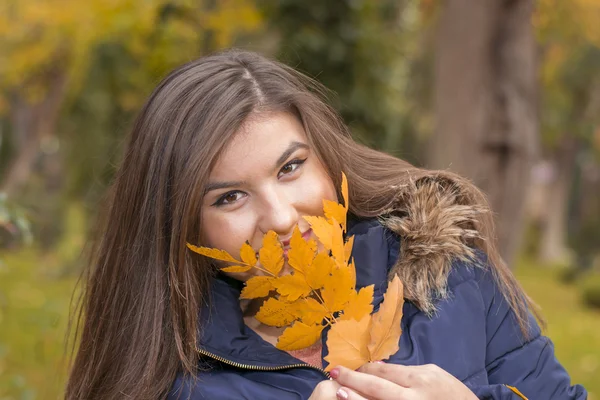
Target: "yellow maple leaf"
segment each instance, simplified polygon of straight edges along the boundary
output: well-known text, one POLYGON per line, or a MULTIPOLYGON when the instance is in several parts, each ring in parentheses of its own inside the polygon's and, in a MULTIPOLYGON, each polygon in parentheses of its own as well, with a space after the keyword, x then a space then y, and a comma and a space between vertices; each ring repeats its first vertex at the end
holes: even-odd
POLYGON ((346 214, 347 210, 344 206, 336 202, 328 200, 323 200, 323 206, 324 214, 330 224, 340 223, 344 232, 346 229, 346 214))
POLYGON ((287 351, 291 351, 305 348, 310 346, 317 342, 320 338, 320 335, 324 327, 324 326, 316 324, 312 325, 308 325, 301 322, 296 322, 289 328, 287 328, 279 338, 276 347, 279 349, 287 351))
POLYGON ((344 206, 347 212, 349 208, 349 198, 348 181, 346 176, 342 171, 342 180, 341 189, 342 195, 344 202, 344 206))
POLYGON ((300 273, 294 273, 296 274, 286 275, 278 278, 275 285, 277 290, 282 296, 286 296, 288 301, 292 302, 296 300, 301 297, 305 297, 311 293, 312 289, 308 284, 304 275, 300 273))
POLYGON ((327 283, 332 270, 334 267, 334 261, 325 253, 318 253, 315 257, 312 263, 309 267, 305 272, 306 280, 309 286, 315 290, 323 288, 327 283))
POLYGON ((343 315, 339 318, 342 320, 353 319, 360 321, 365 315, 370 315, 373 309, 372 301, 374 290, 374 285, 369 285, 371 286, 364 287, 358 292, 354 292, 354 294, 343 311, 343 315))
POLYGON ((339 365, 355 370, 369 361, 369 352, 367 346, 369 339, 370 316, 366 315, 359 322, 353 319, 340 321, 334 323, 328 333, 327 344, 329 354, 324 358, 329 364, 325 370, 328 371, 339 365))
POLYGON ((349 237, 344 245, 344 262, 347 264, 349 262, 351 255, 353 247, 354 241, 354 236, 350 236, 352 237, 349 237))
POLYGON ((297 271, 304 273, 309 268, 313 261, 317 247, 316 241, 312 240, 306 241, 303 237, 297 225, 294 229, 290 243, 290 249, 288 252, 288 264, 297 271))
POLYGON ((244 263, 237 260, 227 252, 223 250, 209 248, 201 246, 196 246, 186 243, 187 247, 191 250, 197 253, 217 260, 236 263, 240 264, 244 263))
POLYGON ((251 299, 263 297, 267 296, 274 288, 274 284, 275 278, 271 277, 263 276, 259 276, 248 279, 246 282, 246 285, 241 293, 240 298, 245 299, 251 299))
POLYGON ((236 273, 245 272, 249 271, 252 267, 251 265, 235 265, 237 266, 233 266, 225 267, 221 268, 221 271, 231 273, 236 273))
POLYGON ((323 305, 316 300, 307 296, 306 298, 300 299, 292 305, 294 312, 295 318, 308 325, 318 324, 322 323, 325 317, 329 314, 323 305))
POLYGON ((339 224, 334 220, 330 230, 332 235, 331 240, 331 251, 332 255, 340 267, 344 267, 348 264, 345 261, 345 252, 343 233, 341 228, 339 224))
POLYGON ((258 321, 266 325, 280 327, 288 325, 297 319, 295 314, 296 314, 295 308, 291 307, 289 303, 285 303, 275 298, 270 298, 264 302, 255 317, 258 321))
POLYGON ((243 245, 240 251, 240 256, 243 262, 247 264, 248 265, 252 266, 256 265, 258 260, 257 259, 256 254, 254 250, 247 241, 243 244, 243 245))
POLYGON ((384 295, 384 300, 377 313, 372 316, 372 320, 370 334, 370 340, 368 346, 371 361, 376 361, 386 359, 398 351, 399 347, 398 343, 401 333, 401 321, 403 313, 403 306, 404 302, 403 293, 403 286, 397 274, 388 285, 388 289, 384 295))
POLYGON ((281 243, 279 242, 277 234, 273 231, 268 231, 263 238, 263 243, 259 253, 259 260, 262 267, 274 276, 278 276, 284 264, 283 251, 281 243))
POLYGON ((331 250, 332 244, 332 232, 333 226, 326 219, 322 217, 312 216, 304 216, 303 218, 309 223, 313 232, 321 243, 327 250, 331 250))
POLYGON ((352 279, 352 273, 348 267, 344 267, 334 266, 321 292, 324 303, 327 309, 331 312, 343 311, 342 310, 350 300, 355 293, 354 289, 355 283, 352 279))

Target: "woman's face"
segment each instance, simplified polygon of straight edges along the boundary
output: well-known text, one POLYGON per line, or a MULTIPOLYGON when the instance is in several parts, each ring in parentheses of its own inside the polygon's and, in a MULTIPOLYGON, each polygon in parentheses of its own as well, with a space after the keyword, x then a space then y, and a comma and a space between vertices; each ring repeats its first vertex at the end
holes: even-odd
MULTIPOLYGON (((202 233, 207 246, 225 250, 239 259, 239 250, 246 240, 256 251, 261 247, 263 235, 271 229, 277 233, 286 253, 293 230, 297 224, 306 239, 314 236, 303 216, 323 215, 322 199, 337 201, 336 191, 333 183, 308 142, 302 124, 291 114, 280 112, 258 115, 249 119, 235 135, 218 160, 210 174, 202 207, 202 233)), ((260 273, 253 269, 246 273, 229 274, 235 278, 244 281, 260 273)), ((286 262, 284 272, 289 269, 286 262)))

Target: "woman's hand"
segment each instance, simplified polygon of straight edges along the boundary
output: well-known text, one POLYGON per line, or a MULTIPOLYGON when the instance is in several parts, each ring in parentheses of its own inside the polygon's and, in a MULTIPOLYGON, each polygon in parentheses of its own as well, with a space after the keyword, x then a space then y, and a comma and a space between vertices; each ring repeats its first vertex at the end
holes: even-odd
POLYGON ((326 380, 319 383, 315 388, 310 396, 309 400, 334 400, 338 398, 336 394, 342 385, 332 380, 326 380))
POLYGON ((369 363, 362 366, 357 372, 343 367, 337 367, 330 373, 332 377, 340 386, 336 391, 337 398, 343 400, 425 400, 445 398, 455 400, 476 400, 477 398, 463 383, 441 368, 432 364, 420 366, 408 366, 380 363, 369 363))

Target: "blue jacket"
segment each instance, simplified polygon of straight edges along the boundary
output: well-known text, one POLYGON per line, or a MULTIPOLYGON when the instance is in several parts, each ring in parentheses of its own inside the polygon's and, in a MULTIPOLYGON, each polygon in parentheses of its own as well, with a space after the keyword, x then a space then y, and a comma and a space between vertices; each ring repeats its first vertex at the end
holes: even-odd
MULTIPOLYGON (((458 378, 481 399, 509 400, 521 398, 506 385, 513 386, 530 399, 558 400, 588 398, 585 389, 578 385, 571 386, 569 375, 555 358, 552 342, 541 334, 537 323, 531 318, 532 339, 524 340, 515 318, 486 268, 456 260, 448 277, 449 299, 438 302, 438 313, 433 317, 428 317, 408 301, 404 303, 399 351, 385 362, 407 365, 436 364, 458 378)), ((202 313, 203 334, 197 349, 203 355, 200 367, 203 371, 196 377, 178 375, 167 399, 246 399, 275 400, 308 399, 317 384, 328 377, 322 370, 310 366, 269 344, 244 324, 238 298, 242 287, 239 283, 224 278, 214 280, 211 307, 202 313)), ((375 284, 374 303, 376 310, 382 301, 387 285, 388 272, 398 258, 400 241, 398 237, 374 220, 358 222, 348 232, 355 237, 353 254, 357 271, 357 288, 375 284)), ((323 357, 327 354, 326 335, 324 331, 323 344, 323 357)))

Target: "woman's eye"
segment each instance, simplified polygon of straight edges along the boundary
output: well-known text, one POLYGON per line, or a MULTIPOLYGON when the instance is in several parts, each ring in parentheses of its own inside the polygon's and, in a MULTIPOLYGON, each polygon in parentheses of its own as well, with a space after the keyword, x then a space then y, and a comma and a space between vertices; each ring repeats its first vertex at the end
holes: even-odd
POLYGON ((278 178, 279 177, 293 173, 296 169, 306 161, 306 159, 296 159, 289 162, 283 166, 280 170, 278 174, 278 178))
POLYGON ((243 193, 238 191, 234 191, 226 193, 217 200, 214 204, 216 206, 221 206, 230 204, 240 199, 243 195, 243 193))

